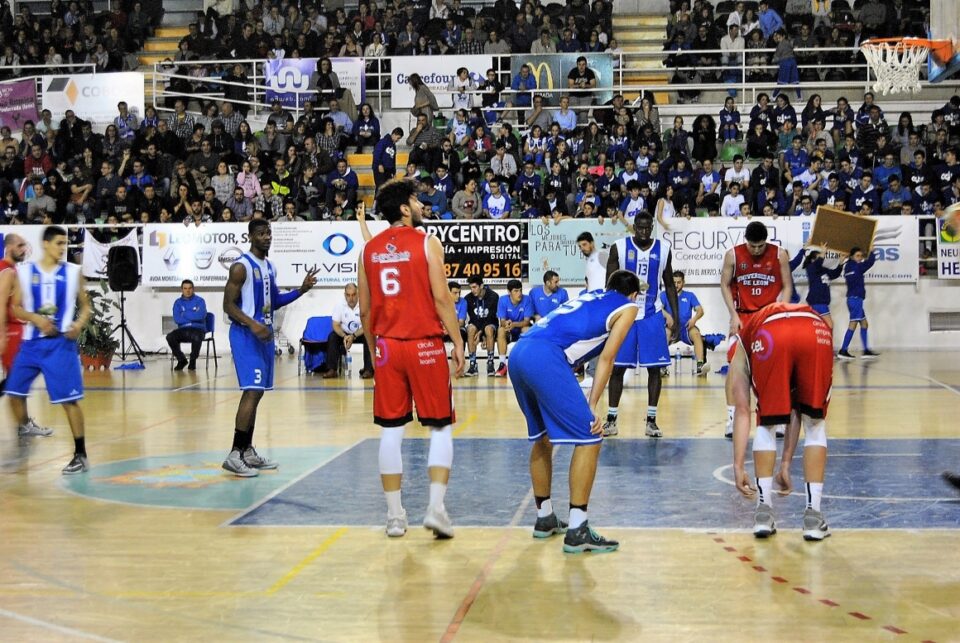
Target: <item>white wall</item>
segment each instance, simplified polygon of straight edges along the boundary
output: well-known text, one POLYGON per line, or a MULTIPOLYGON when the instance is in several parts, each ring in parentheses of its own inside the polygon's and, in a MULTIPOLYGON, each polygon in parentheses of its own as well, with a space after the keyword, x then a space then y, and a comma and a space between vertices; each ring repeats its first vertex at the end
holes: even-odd
MULTIPOLYGON (((960 281, 921 279, 918 285, 868 284, 866 309, 871 323, 871 343, 880 350, 901 349, 934 349, 946 347, 960 348, 960 332, 929 332, 928 327, 928 312, 960 311, 960 281)), ((141 288, 127 297, 128 324, 145 351, 167 349, 161 329, 161 316, 171 314, 173 301, 180 295, 178 290, 141 288)), ((287 308, 280 331, 296 346, 308 317, 329 314, 342 294, 342 288, 330 289, 315 289, 287 308)), ((718 287, 691 287, 704 307, 705 317, 698 325, 704 333, 727 333, 728 319, 718 287)), ((197 291, 207 302, 208 310, 218 315, 217 342, 221 353, 229 352, 228 331, 222 312, 222 289, 197 291)), ((844 285, 834 282, 832 314, 837 329, 845 328, 848 318, 844 297, 844 285)), ((575 298, 579 289, 569 288, 569 294, 575 298)), ((836 336, 838 343, 843 330, 837 330, 836 336)))

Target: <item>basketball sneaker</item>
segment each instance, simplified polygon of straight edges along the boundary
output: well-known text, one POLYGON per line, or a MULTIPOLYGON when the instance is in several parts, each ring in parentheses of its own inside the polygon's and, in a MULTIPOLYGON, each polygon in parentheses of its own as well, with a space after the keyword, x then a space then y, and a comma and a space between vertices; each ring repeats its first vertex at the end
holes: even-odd
POLYGON ((240 451, 234 448, 222 464, 223 469, 236 475, 236 476, 245 478, 258 476, 258 470, 248 465, 244 460, 240 451))
POLYGON ((554 512, 548 516, 544 517, 538 517, 535 524, 532 537, 540 539, 547 538, 556 534, 564 534, 567 530, 567 523, 559 519, 554 512))
POLYGON ((777 532, 771 506, 762 503, 757 506, 755 513, 755 521, 753 529, 753 534, 756 538, 763 539, 776 533, 777 532))
POLYGON ((658 426, 655 418, 651 417, 647 417, 646 420, 645 436, 653 438, 661 438, 663 435, 661 430, 658 426))
POLYGON ((53 430, 51 428, 40 426, 33 418, 29 418, 26 422, 18 427, 18 437, 33 437, 37 436, 42 437, 48 437, 53 434, 53 430))
POLYGON ((71 460, 62 470, 62 475, 72 475, 82 473, 89 470, 89 463, 87 455, 75 454, 71 460))
POLYGON ((776 438, 780 439, 784 438, 785 434, 785 429, 783 425, 778 425, 776 429, 775 430, 775 434, 776 438))
POLYGON ((486 372, 487 376, 493 376, 495 373, 494 363, 492 359, 488 359, 487 361, 487 365, 486 372))
POLYGON ((500 378, 507 376, 508 368, 506 362, 501 362, 494 376, 500 378))
POLYGON ((803 520, 803 539, 809 541, 820 541, 830 536, 831 534, 821 512, 808 507, 805 510, 803 520))
POLYGON ((589 391, 592 387, 594 380, 592 376, 588 375, 582 379, 580 383, 580 387, 589 391))
POLYGON ((396 517, 388 517, 386 527, 386 534, 388 537, 395 538, 404 536, 407 530, 408 526, 407 514, 404 510, 403 513, 396 517))
POLYGON ((943 480, 948 484, 957 489, 960 490, 960 474, 953 473, 949 472, 944 472, 942 475, 943 480))
POLYGON ((589 527, 588 522, 584 522, 577 529, 568 529, 565 535, 563 549, 564 553, 607 553, 612 552, 618 549, 619 545, 618 541, 609 540, 599 535, 589 527))
POLYGON ((705 377, 709 373, 711 368, 708 363, 705 362, 697 366, 696 375, 699 377, 705 377))
POLYGON ((443 506, 439 508, 429 506, 423 523, 424 528, 432 531, 437 539, 448 539, 453 538, 454 534, 451 519, 443 506))
POLYGON ((845 350, 840 350, 837 354, 837 358, 841 360, 852 360, 856 358, 845 350))
POLYGON ((733 433, 734 425, 733 420, 728 420, 726 424, 724 433, 724 437, 728 439, 733 439, 733 433))
POLYGON ((478 367, 476 361, 471 361, 468 368, 464 374, 465 377, 476 377, 478 374, 478 367))
POLYGON ((861 356, 861 359, 873 359, 878 358, 880 354, 871 350, 864 350, 861 356))
POLYGON ((278 468, 278 463, 262 456, 257 452, 253 446, 250 446, 243 452, 242 457, 243 461, 251 468, 261 470, 272 470, 278 468))
POLYGON ((616 417, 612 419, 608 417, 602 428, 602 437, 610 437, 618 435, 618 430, 616 417))

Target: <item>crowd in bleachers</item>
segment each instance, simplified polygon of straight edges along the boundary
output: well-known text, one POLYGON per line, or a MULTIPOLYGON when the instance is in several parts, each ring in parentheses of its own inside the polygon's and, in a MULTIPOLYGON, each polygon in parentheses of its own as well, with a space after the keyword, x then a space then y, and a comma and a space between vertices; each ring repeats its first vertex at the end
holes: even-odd
MULTIPOLYGON (((804 215, 822 204, 842 205, 853 212, 932 214, 960 199, 960 168, 955 147, 960 141, 960 98, 952 98, 926 122, 915 123, 908 112, 891 121, 869 95, 824 106, 815 94, 801 107, 782 93, 771 101, 764 93, 748 111, 731 96, 719 113, 699 115, 689 127, 680 116, 667 128, 650 93, 633 106, 618 95, 600 106, 579 95, 561 97, 555 106, 524 80, 524 69, 505 84, 492 69, 485 82, 468 92, 451 80, 450 93, 437 98, 414 77, 417 124, 412 131, 383 131, 371 105, 364 103, 355 111, 340 105, 347 98, 325 57, 311 80, 317 92, 296 117, 275 101, 263 128, 252 129, 245 117, 249 96, 243 64, 228 65, 224 100, 202 100, 200 114, 188 111, 187 97, 169 96, 172 112, 131 114, 123 103, 102 136, 73 111, 57 124, 46 110, 38 123, 25 123, 21 137, 13 138, 8 128, 0 129, 0 222, 25 223, 103 220, 110 222, 186 222, 243 221, 260 216, 276 220, 342 220, 354 217, 361 191, 358 172, 374 174, 379 184, 399 171, 418 180, 430 218, 601 217, 629 222, 642 210, 653 212, 662 223, 675 216, 804 215), (395 168, 396 147, 403 139, 410 150, 408 167, 395 168), (350 152, 373 152, 369 167, 350 168, 350 152)), ((338 24, 350 30, 380 21, 394 5, 371 12, 362 5, 353 13, 338 10, 327 16, 324 42, 338 24)), ((300 11, 292 6, 262 15, 240 13, 259 22, 241 25, 241 41, 264 29, 294 26, 300 11)), ((232 56, 242 59, 248 54, 219 26, 238 22, 235 15, 192 27, 190 38, 233 43, 232 56)), ((601 1, 589 7, 573 0, 557 22, 572 29, 598 11, 597 24, 609 24, 601 1)), ((441 3, 421 7, 403 5, 403 15, 425 15, 425 24, 448 23, 441 3)), ((316 17, 309 7, 301 30, 312 32, 316 17)), ((184 61, 206 45, 183 44, 184 61)), ((592 74, 584 61, 571 75, 592 74)), ((464 12, 469 14, 454 1, 446 10, 464 12)), ((387 38, 391 48, 400 46, 399 39, 387 38)), ((537 16, 537 5, 523 5, 537 16)))

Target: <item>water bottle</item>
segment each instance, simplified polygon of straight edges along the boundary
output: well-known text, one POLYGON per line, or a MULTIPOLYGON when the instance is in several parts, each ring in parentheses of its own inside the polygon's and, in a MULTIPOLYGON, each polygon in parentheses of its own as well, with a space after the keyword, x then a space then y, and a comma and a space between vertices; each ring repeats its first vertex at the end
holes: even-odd
POLYGON ((346 360, 346 370, 348 378, 352 376, 352 355, 347 351, 346 360))

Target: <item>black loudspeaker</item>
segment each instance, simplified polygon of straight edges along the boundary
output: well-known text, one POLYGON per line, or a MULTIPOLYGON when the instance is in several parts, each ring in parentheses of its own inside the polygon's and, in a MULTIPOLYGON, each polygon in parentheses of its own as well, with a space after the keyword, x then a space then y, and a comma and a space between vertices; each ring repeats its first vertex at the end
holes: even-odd
POLYGON ((128 292, 135 291, 139 282, 139 269, 138 252, 136 248, 128 246, 114 246, 109 249, 107 260, 107 272, 109 288, 115 292, 128 292))

